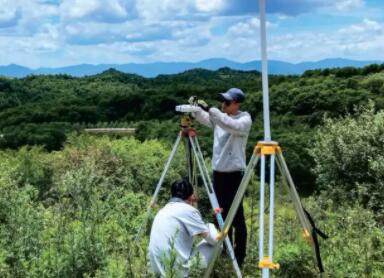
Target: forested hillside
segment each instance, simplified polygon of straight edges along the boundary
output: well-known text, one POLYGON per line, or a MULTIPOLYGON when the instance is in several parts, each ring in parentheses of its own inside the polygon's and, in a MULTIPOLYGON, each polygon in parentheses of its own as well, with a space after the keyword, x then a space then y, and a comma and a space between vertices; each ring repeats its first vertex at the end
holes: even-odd
MULTIPOLYGON (((249 154, 256 141, 262 138, 262 125, 261 80, 259 72, 243 72, 224 68, 217 71, 197 69, 174 75, 164 75, 149 79, 135 75, 122 73, 112 69, 97 75, 81 78, 76 78, 65 75, 41 76, 31 76, 21 79, 0 78, 0 131, 2 135, 0 146, 4 148, 17 148, 23 145, 42 145, 48 150, 56 150, 60 149, 71 131, 80 131, 86 126, 105 127, 137 127, 137 138, 141 140, 159 138, 172 142, 178 128, 178 117, 174 112, 174 105, 185 103, 190 95, 195 95, 205 99, 213 105, 218 105, 215 100, 217 93, 224 91, 231 87, 239 87, 247 93, 247 99, 243 109, 251 113, 254 123, 249 141, 249 154)), ((374 101, 376 109, 384 109, 384 65, 372 65, 361 69, 353 68, 330 69, 307 71, 301 76, 270 76, 271 93, 272 135, 283 147, 291 164, 291 169, 300 188, 308 192, 313 191, 315 178, 309 169, 313 166, 313 161, 308 154, 308 148, 312 148, 312 138, 317 126, 321 125, 324 117, 338 117, 354 112, 354 108, 363 104, 367 104, 369 99, 374 101)), ((210 131, 199 127, 199 132, 204 150, 209 154, 211 144, 210 131)))

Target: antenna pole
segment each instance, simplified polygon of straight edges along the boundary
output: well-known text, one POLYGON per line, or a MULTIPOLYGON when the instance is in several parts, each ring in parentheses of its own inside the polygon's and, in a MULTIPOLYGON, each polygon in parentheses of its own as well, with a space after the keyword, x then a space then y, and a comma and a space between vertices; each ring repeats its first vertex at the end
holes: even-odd
POLYGON ((262 73, 262 81, 263 103, 263 111, 264 133, 264 141, 271 142, 270 122, 269 101, 268 71, 267 56, 266 29, 265 6, 265 0, 259 0, 260 24, 260 31, 261 51, 262 73))

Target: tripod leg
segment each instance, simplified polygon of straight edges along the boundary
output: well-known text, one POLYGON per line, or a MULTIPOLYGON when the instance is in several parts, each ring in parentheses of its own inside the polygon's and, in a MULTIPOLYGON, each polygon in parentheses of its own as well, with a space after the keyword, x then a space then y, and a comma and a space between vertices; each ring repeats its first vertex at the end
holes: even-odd
POLYGON ((236 213, 241 202, 245 192, 248 185, 254 169, 260 157, 256 154, 253 154, 247 167, 244 175, 240 185, 233 202, 229 211, 222 230, 222 235, 219 239, 218 243, 216 245, 206 271, 203 278, 208 278, 212 271, 216 260, 219 253, 220 246, 228 232, 229 228, 232 224, 236 213))
POLYGON ((262 153, 261 158, 261 163, 260 198, 260 217, 259 250, 259 265, 262 269, 262 278, 268 278, 270 274, 270 267, 265 265, 266 262, 272 264, 273 258, 273 238, 274 216, 274 189, 275 167, 275 154, 270 154, 270 168, 269 191, 269 226, 268 230, 269 234, 268 241, 268 256, 264 258, 263 240, 264 242, 264 202, 265 180, 265 157, 262 153))
MULTIPOLYGON (((190 140, 193 152, 196 158, 197 163, 202 177, 205 188, 208 194, 209 199, 212 207, 215 213, 216 218, 218 223, 221 231, 223 229, 224 223, 222 216, 219 210, 220 207, 209 176, 208 171, 206 168, 204 160, 199 146, 196 137, 192 137, 190 140)), ((236 259, 233 248, 228 236, 225 236, 225 243, 227 248, 228 254, 232 262, 237 277, 241 278, 242 276, 241 272, 236 259)))
POLYGON ((188 175, 188 179, 191 184, 194 184, 193 179, 193 166, 191 148, 189 137, 190 136, 186 136, 185 138, 184 136, 184 142, 186 159, 186 163, 188 175))
POLYGON ((297 192, 283 155, 279 152, 278 157, 277 164, 284 178, 283 179, 284 183, 286 184, 288 188, 297 213, 301 223, 304 230, 304 236, 310 240, 311 246, 313 251, 314 257, 316 263, 319 268, 320 272, 323 272, 323 268, 321 260, 317 238, 316 231, 314 231, 315 227, 312 227, 308 218, 301 203, 299 196, 297 192))
POLYGON ((275 154, 271 155, 270 164, 270 178, 269 187, 270 191, 269 195, 270 199, 269 204, 269 243, 268 254, 271 262, 272 260, 273 262, 273 242, 274 216, 274 197, 275 177, 275 154))
POLYGON ((199 155, 200 159, 202 162, 203 168, 207 177, 209 183, 208 184, 210 191, 214 192, 213 186, 210 177, 209 179, 210 175, 209 173, 206 165, 205 162, 200 146, 198 142, 198 141, 197 137, 194 137, 195 141, 195 145, 197 149, 197 154, 199 155))
POLYGON ((156 186, 156 188, 149 204, 146 211, 143 222, 141 224, 134 239, 133 245, 136 245, 139 238, 141 236, 142 230, 146 225, 152 208, 156 202, 157 198, 158 195, 165 178, 167 172, 168 172, 171 162, 172 161, 174 157, 181 139, 181 133, 180 133, 177 138, 173 146, 170 154, 164 167, 163 171, 159 180, 156 186))
MULTIPOLYGON (((265 156, 266 155, 262 154, 260 160, 261 161, 260 166, 260 194, 259 215, 259 260, 261 261, 264 257, 264 224, 265 194, 265 156)), ((269 277, 269 269, 263 267, 262 272, 262 277, 269 277)))
POLYGON ((286 185, 289 191, 292 200, 294 204, 295 209, 297 213, 302 226, 304 230, 310 231, 310 227, 305 215, 299 196, 297 192, 291 176, 283 156, 280 152, 277 157, 277 164, 282 175, 284 184, 286 185))

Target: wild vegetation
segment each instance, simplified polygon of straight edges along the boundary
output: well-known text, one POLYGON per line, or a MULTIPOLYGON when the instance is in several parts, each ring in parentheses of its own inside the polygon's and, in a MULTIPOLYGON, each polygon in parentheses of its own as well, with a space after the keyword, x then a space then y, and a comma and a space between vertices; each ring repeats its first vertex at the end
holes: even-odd
MULTIPOLYGON (((0 127, 2 132, 0 158, 0 277, 150 277, 145 254, 151 220, 147 225, 138 245, 133 246, 133 240, 143 219, 145 210, 178 129, 178 116, 173 113, 174 104, 184 103, 189 95, 197 95, 215 104, 215 94, 230 87, 240 86, 249 95, 243 109, 250 111, 254 119, 248 154, 257 140, 262 139, 260 77, 257 72, 242 72, 222 69, 215 72, 196 70, 177 75, 147 79, 110 70, 99 75, 80 78, 65 76, 32 76, 22 79, 0 79, 0 127), (87 136, 79 132, 86 126, 124 126, 137 127, 136 138, 123 138, 87 136)), ((384 277, 384 233, 382 176, 384 172, 383 154, 384 122, 384 66, 373 65, 362 69, 349 68, 306 72, 303 76, 271 76, 272 135, 282 146, 294 179, 298 183, 300 191, 308 196, 302 200, 306 207, 313 215, 319 227, 329 235, 329 239, 320 242, 325 268, 330 277, 384 277)), ((276 203, 275 261, 280 263, 281 269, 274 272, 277 277, 318 277, 309 246, 302 238, 300 227, 289 198, 278 177, 276 203)), ((244 277, 257 277, 258 188, 255 182, 248 190, 245 200, 245 210, 248 228, 248 254, 244 268, 244 277)), ((159 201, 159 207, 167 201, 170 181, 185 175, 182 149, 180 149, 165 182, 159 201)), ((231 275, 231 267, 223 254, 215 269, 215 277, 227 277, 231 275)), ((197 127, 206 158, 210 155, 211 139, 209 129, 197 127)), ((212 215, 204 205, 205 197, 201 191, 201 209, 208 221, 212 215)), ((194 269, 192 276, 199 276, 199 269, 194 269)))

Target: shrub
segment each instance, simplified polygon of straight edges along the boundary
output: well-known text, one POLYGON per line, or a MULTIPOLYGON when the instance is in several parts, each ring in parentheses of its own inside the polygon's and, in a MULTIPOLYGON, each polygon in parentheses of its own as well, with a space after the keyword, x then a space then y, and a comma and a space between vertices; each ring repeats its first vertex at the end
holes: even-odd
POLYGON ((384 206, 383 202, 384 196, 383 186, 384 161, 384 112, 379 112, 375 114, 372 104, 370 106, 363 109, 361 114, 357 117, 347 116, 346 118, 337 120, 327 119, 324 126, 317 134, 315 141, 314 147, 311 152, 316 164, 314 171, 317 177, 317 182, 320 188, 326 191, 329 197, 339 202, 346 201, 352 203, 357 202, 367 208, 369 208, 376 212, 378 217, 382 217, 384 210, 384 206))

